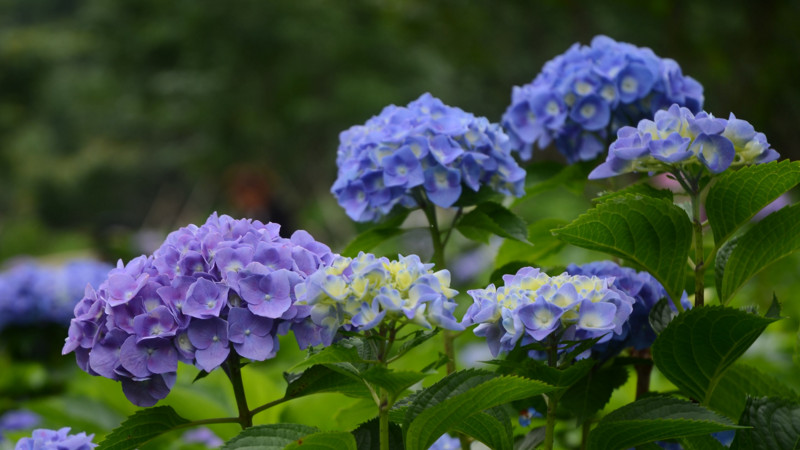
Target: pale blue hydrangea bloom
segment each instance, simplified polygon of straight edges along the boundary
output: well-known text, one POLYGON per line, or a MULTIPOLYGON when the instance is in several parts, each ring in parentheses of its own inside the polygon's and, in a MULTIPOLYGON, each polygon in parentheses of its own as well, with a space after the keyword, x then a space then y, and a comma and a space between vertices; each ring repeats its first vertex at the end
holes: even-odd
POLYGON ((510 141, 499 125, 490 123, 486 118, 477 117, 458 108, 448 106, 427 92, 405 107, 391 105, 362 125, 354 126, 340 134, 340 143, 337 154, 338 178, 330 189, 352 220, 363 222, 379 220, 397 206, 412 208, 419 206, 413 191, 422 190, 429 201, 441 207, 450 207, 459 199, 464 187, 477 192, 483 185, 506 195, 523 196, 525 171, 521 169, 511 155, 510 141))
POLYGON ((615 41, 607 36, 596 36, 589 46, 573 45, 569 50, 546 63, 541 72, 530 84, 513 88, 511 104, 503 116, 502 123, 522 157, 527 160, 531 157, 533 144, 543 149, 554 141, 559 151, 571 162, 594 159, 606 150, 608 141, 620 127, 633 124, 674 103, 699 112, 703 103, 703 88, 695 79, 683 75, 678 64, 672 59, 658 57, 651 49, 615 41))
POLYGON ((579 275, 571 276, 567 273, 551 277, 534 267, 521 268, 515 275, 503 275, 504 286, 497 288, 492 284, 485 289, 467 291, 475 301, 467 311, 461 324, 467 325, 478 324, 474 331, 477 336, 485 337, 493 356, 510 351, 524 337, 526 342, 543 342, 553 333, 561 333, 562 341, 573 341, 598 338, 600 343, 610 340, 612 336, 622 334, 625 323, 633 310, 634 299, 613 284, 613 279, 579 275))
POLYGON ((433 264, 423 264, 417 255, 399 256, 396 261, 361 252, 356 258, 350 258, 338 256, 326 267, 321 268, 295 287, 295 294, 299 305, 311 306, 310 318, 320 328, 323 345, 330 345, 340 327, 350 331, 365 331, 375 327, 385 320, 394 320, 413 323, 428 328, 435 326, 452 330, 464 329, 452 316, 456 305, 452 299, 458 292, 450 288, 450 274, 448 270, 432 271, 433 264))
POLYGON ((672 172, 676 170, 696 173, 704 168, 716 175, 731 167, 770 162, 778 159, 779 155, 768 143, 764 134, 756 132, 753 126, 744 120, 738 119, 731 113, 728 119, 716 118, 705 112, 694 114, 688 109, 673 103, 668 110, 655 112, 654 120, 644 119, 639 122, 637 127, 625 126, 618 131, 616 140, 611 144, 606 161, 593 170, 589 175, 590 179, 605 178, 631 172, 672 172))
POLYGON ((88 435, 84 432, 76 434, 68 434, 71 428, 65 427, 58 430, 40 429, 34 430, 31 437, 26 437, 19 440, 15 446, 15 450, 90 450, 98 445, 92 442, 94 434, 88 435))
POLYGON ((445 433, 432 444, 429 448, 429 450, 461 450, 461 444, 459 439, 450 435, 445 433))

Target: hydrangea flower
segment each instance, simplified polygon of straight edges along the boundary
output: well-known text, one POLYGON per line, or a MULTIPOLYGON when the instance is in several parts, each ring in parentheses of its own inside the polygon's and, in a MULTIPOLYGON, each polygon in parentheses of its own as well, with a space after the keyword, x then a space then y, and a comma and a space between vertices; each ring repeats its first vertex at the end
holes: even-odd
POLYGON ((15 431, 33 428, 41 423, 41 417, 36 413, 26 410, 12 410, 6 412, 0 416, 0 444, 5 440, 4 432, 9 431, 15 431))
POLYGON ((375 221, 386 215, 397 205, 407 208, 419 206, 413 191, 423 192, 432 203, 445 208, 453 205, 460 197, 464 187, 476 192, 484 185, 504 194, 522 196, 525 174, 511 155, 510 141, 499 125, 490 123, 486 118, 477 117, 458 108, 448 106, 427 92, 405 107, 391 105, 362 125, 354 126, 340 134, 340 143, 337 154, 338 177, 331 190, 350 218, 359 222, 375 221))
POLYGON ((374 255, 361 252, 356 258, 336 257, 329 266, 321 268, 306 279, 305 283, 298 284, 295 289, 298 304, 307 305, 311 308, 310 316, 314 324, 321 327, 322 345, 330 345, 337 331, 341 327, 348 331, 364 331, 374 328, 384 320, 396 320, 414 323, 427 328, 435 326, 451 330, 463 330, 452 314, 457 304, 452 299, 458 292, 450 288, 450 274, 448 270, 432 271, 433 264, 423 264, 417 255, 399 256, 397 260, 391 261, 385 257, 378 258, 374 255))
POLYGON ((94 434, 88 435, 84 432, 76 434, 69 435, 70 427, 65 427, 58 430, 40 429, 34 430, 31 437, 26 437, 19 440, 15 446, 15 450, 90 450, 98 445, 92 442, 94 434))
POLYGON ((756 132, 753 126, 744 120, 737 119, 732 112, 726 121, 703 111, 695 115, 688 109, 673 103, 668 110, 655 112, 654 120, 642 119, 637 127, 625 126, 618 131, 616 140, 611 144, 606 161, 593 170, 589 175, 590 179, 605 178, 631 172, 670 172, 678 170, 696 173, 703 168, 714 174, 718 174, 731 167, 769 162, 778 159, 779 154, 769 146, 764 134, 756 132))
POLYGON ((473 331, 478 336, 485 337, 493 356, 510 351, 523 336, 526 342, 543 342, 554 333, 560 333, 562 341, 572 341, 599 338, 598 343, 605 342, 624 332, 624 325, 633 310, 635 300, 614 284, 613 279, 579 275, 572 276, 567 273, 552 277, 532 267, 521 268, 515 275, 503 275, 504 286, 497 288, 492 283, 485 289, 467 291, 475 300, 465 314, 462 325, 479 324, 473 331))
POLYGON ((82 297, 87 284, 98 286, 106 277, 112 265, 87 259, 77 259, 58 266, 45 265, 29 260, 15 264, 8 270, 0 274, 0 330, 9 324, 20 325, 29 325, 47 323, 61 324, 66 327, 69 323, 74 307, 82 297))
POLYGON ((445 433, 434 442, 429 448, 429 450, 461 450, 461 444, 459 439, 450 435, 445 433))
POLYGON ((185 432, 182 436, 182 440, 187 443, 192 444, 200 444, 208 448, 220 448, 225 442, 213 432, 213 431, 206 427, 199 427, 185 432))
POLYGON ((527 410, 523 410, 519 412, 518 421, 521 427, 526 427, 530 426, 532 419, 537 418, 542 418, 543 415, 533 408, 528 408, 527 410))
POLYGON ((141 256, 124 265, 121 260, 97 290, 87 286, 84 298, 76 305, 63 353, 75 352, 78 365, 89 373, 120 381, 124 393, 130 401, 139 406, 151 406, 167 395, 175 381, 178 360, 209 372, 222 365, 232 353, 247 358, 260 361, 273 357, 278 349, 278 335, 293 329, 301 347, 318 343, 319 333, 303 324, 311 308, 295 304, 294 287, 334 257, 328 247, 316 241, 305 231, 297 231, 288 239, 280 237, 278 224, 219 216, 215 213, 201 226, 190 225, 171 233, 152 256, 141 256))
POLYGON ((526 160, 531 158, 533 143, 542 149, 554 141, 559 151, 571 162, 594 159, 606 150, 608 139, 622 126, 635 124, 640 119, 651 116, 658 110, 675 103, 698 112, 703 106, 703 88, 696 80, 682 74, 680 66, 672 59, 660 58, 650 49, 615 41, 607 36, 596 36, 588 47, 576 43, 563 54, 547 62, 540 73, 530 84, 513 88, 511 104, 501 120, 516 148, 521 149, 521 157, 526 160))

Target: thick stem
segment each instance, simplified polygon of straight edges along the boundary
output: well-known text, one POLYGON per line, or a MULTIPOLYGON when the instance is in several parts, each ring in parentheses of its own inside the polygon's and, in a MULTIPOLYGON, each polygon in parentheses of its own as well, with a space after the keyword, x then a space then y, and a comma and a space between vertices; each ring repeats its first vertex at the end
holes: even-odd
MULTIPOLYGON (((638 364, 634 366, 637 374, 636 393, 636 398, 637 400, 649 392, 650 388, 650 381, 652 370, 652 364, 638 364)), ((651 357, 650 348, 639 351, 637 350, 632 350, 632 356, 641 358, 650 359, 651 357)))
POLYGON ((252 415, 248 407, 242 379, 241 372, 241 363, 238 354, 232 351, 227 361, 228 375, 233 387, 234 394, 239 414, 239 422, 242 428, 245 429, 252 426, 252 415))
MULTIPOLYGON (((554 439, 556 414, 558 399, 555 394, 548 394, 547 397, 547 412, 545 434, 545 438, 543 448, 546 450, 552 450, 554 445, 554 439)), ((548 365, 551 367, 556 367, 557 363, 557 353, 558 351, 556 339, 551 335, 548 341, 549 341, 547 350, 548 360, 548 365)))
POLYGON ((690 197, 692 206, 692 219, 694 231, 695 263, 695 306, 704 306, 704 274, 705 270, 703 240, 703 227, 700 212, 700 194, 692 192, 690 197))
POLYGON ((591 430, 591 419, 586 419, 582 425, 582 436, 581 441, 580 450, 587 450, 588 440, 589 434, 591 430))

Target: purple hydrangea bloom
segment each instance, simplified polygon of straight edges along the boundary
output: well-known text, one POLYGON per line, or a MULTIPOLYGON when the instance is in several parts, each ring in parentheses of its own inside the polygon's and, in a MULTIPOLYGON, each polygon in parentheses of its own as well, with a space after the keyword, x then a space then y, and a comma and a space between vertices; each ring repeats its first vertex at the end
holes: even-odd
POLYGON ((124 265, 121 260, 97 289, 88 287, 83 298, 75 307, 63 353, 75 352, 78 365, 89 373, 120 381, 125 394, 131 402, 140 406, 151 406, 167 395, 175 382, 178 360, 210 372, 224 363, 232 354, 259 361, 274 357, 278 349, 278 335, 293 329, 302 347, 320 342, 319 332, 308 327, 309 306, 297 305, 293 288, 334 258, 328 247, 316 241, 305 231, 297 231, 288 239, 279 236, 279 225, 212 214, 202 226, 189 225, 170 234, 152 256, 141 256, 124 265))
POLYGON ((477 324, 474 333, 478 336, 485 337, 493 356, 510 351, 522 339, 526 342, 543 342, 554 333, 561 333, 563 340, 572 341, 599 338, 599 343, 606 342, 623 333, 625 323, 632 312, 635 300, 616 285, 613 279, 579 275, 573 276, 567 273, 551 277, 532 267, 521 268, 515 275, 503 275, 504 286, 497 288, 492 284, 485 289, 467 291, 475 301, 467 311, 461 323, 467 326, 477 324))
POLYGON ((29 325, 47 323, 59 324, 65 327, 69 324, 75 305, 82 297, 87 284, 98 286, 106 277, 112 266, 97 261, 80 259, 70 261, 65 264, 56 266, 45 265, 29 260, 24 260, 13 265, 7 270, 0 274, 0 330, 9 324, 20 325, 29 325))
POLYGON ((575 44, 564 53, 546 63, 541 72, 530 84, 513 88, 511 104, 503 116, 502 123, 511 138, 514 147, 521 150, 521 157, 526 160, 531 158, 534 143, 542 150, 553 142, 570 163, 595 158, 606 150, 608 141, 621 127, 635 123, 674 103, 696 112, 703 106, 703 88, 696 80, 683 74, 675 61, 658 57, 648 48, 641 48, 627 43, 617 42, 607 36, 596 36, 588 47, 575 44))
POLYGON ((182 436, 183 441, 192 444, 192 443, 201 444, 208 448, 220 448, 225 442, 211 430, 205 427, 199 427, 186 432, 182 436))
POLYGON ((465 187, 475 192, 485 185, 503 194, 521 196, 523 192, 525 173, 511 155, 510 141, 499 125, 490 123, 486 118, 477 117, 458 108, 448 106, 427 92, 405 107, 389 106, 362 125, 354 126, 341 133, 337 156, 338 176, 331 190, 350 218, 359 222, 377 221, 398 205, 407 208, 419 206, 414 193, 423 194, 432 202, 440 207, 450 207, 458 200, 465 187))
POLYGON ((458 293, 450 287, 450 273, 446 270, 432 272, 433 264, 423 264, 417 255, 401 256, 395 261, 361 252, 356 258, 336 257, 329 266, 321 268, 307 278, 305 282, 296 286, 295 291, 299 304, 305 304, 311 307, 310 318, 319 327, 324 345, 330 345, 340 327, 348 331, 359 331, 368 330, 378 325, 384 318, 414 323, 427 328, 435 326, 452 330, 462 330, 463 326, 457 322, 453 315, 456 304, 452 299, 458 293))
POLYGON ((84 432, 76 434, 69 434, 70 428, 66 427, 58 430, 40 429, 34 430, 31 437, 26 437, 19 440, 15 446, 15 450, 90 450, 98 445, 92 442, 94 435, 88 435, 84 432))
POLYGON ((697 173, 704 168, 716 175, 731 167, 769 162, 778 159, 779 154, 769 146, 763 133, 756 133, 752 125, 745 121, 737 118, 731 113, 728 120, 716 118, 705 112, 694 114, 687 108, 674 104, 667 109, 656 112, 653 120, 642 119, 636 127, 626 126, 619 129, 616 140, 610 146, 606 161, 593 170, 589 175, 590 179, 605 178, 631 172, 671 172, 678 170, 697 173))
POLYGON ((429 448, 429 450, 461 450, 461 445, 460 441, 458 437, 454 437, 446 433, 445 433, 434 442, 429 448))

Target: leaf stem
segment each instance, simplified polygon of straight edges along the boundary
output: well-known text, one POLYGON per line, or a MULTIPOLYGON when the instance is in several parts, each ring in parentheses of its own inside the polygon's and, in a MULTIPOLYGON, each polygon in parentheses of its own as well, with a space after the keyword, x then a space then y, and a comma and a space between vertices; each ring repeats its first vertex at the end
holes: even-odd
POLYGON ((249 411, 249 415, 253 416, 265 410, 277 405, 285 402, 292 399, 289 397, 284 397, 277 399, 260 406, 249 411))

